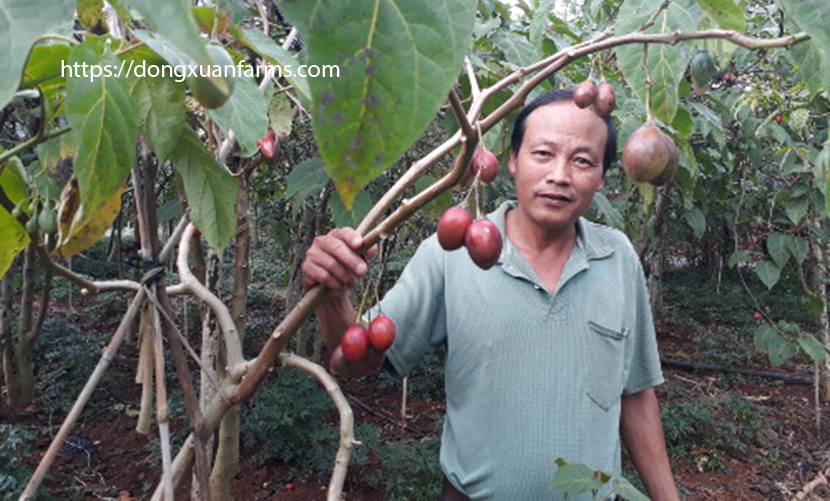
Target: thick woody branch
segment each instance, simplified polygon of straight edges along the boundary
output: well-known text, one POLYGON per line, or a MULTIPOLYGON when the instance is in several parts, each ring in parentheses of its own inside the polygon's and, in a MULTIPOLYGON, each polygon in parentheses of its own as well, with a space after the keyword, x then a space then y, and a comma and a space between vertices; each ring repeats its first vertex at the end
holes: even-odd
POLYGON ((469 121, 465 110, 458 95, 455 87, 449 92, 449 100, 452 108, 463 134, 461 140, 463 141, 474 136, 475 135, 475 131, 469 121))
POLYGON ((234 370, 236 364, 244 363, 244 358, 238 334, 230 313, 222 301, 207 289, 193 274, 189 266, 187 256, 189 255, 191 238, 196 228, 190 223, 184 231, 183 237, 178 251, 177 266, 182 284, 196 297, 207 304, 216 317, 224 338, 228 357, 230 364, 231 380, 238 380, 241 375, 238 371, 234 370))
POLYGON ((323 367, 309 360, 297 355, 289 353, 284 353, 280 355, 280 363, 285 367, 294 367, 308 372, 318 379, 321 385, 325 388, 338 410, 340 418, 340 445, 336 455, 335 464, 329 484, 327 495, 328 501, 340 501, 348 465, 352 450, 355 444, 353 411, 337 382, 323 367))

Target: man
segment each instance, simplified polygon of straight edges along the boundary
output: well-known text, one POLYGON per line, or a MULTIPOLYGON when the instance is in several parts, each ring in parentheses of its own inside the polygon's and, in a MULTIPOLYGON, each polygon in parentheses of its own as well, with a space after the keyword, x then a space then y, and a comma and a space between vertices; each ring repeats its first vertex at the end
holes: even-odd
MULTIPOLYGON (((604 175, 616 156, 616 133, 611 118, 602 119, 591 108, 581 109, 573 104, 571 91, 557 91, 541 96, 525 107, 516 122, 508 168, 515 179, 516 202, 506 203, 489 216, 506 238, 498 263, 487 271, 477 268, 464 251, 443 252, 434 236, 424 242, 382 304, 383 312, 396 323, 398 335, 383 364, 396 374, 405 374, 428 351, 446 344, 445 376, 447 411, 442 439, 441 464, 446 476, 442 499, 461 499, 526 500, 561 499, 561 493, 550 490, 556 457, 610 472, 620 471, 620 439, 621 435, 652 500, 676 500, 677 493, 669 466, 654 387, 663 382, 643 272, 628 239, 622 233, 580 218, 604 185, 604 175)), ((328 346, 334 349, 355 315, 348 292, 366 271, 366 263, 354 252, 363 244, 359 234, 343 227, 315 240, 303 265, 305 287, 321 282, 333 291, 317 311, 328 346)), ((366 374, 381 365, 380 357, 369 357, 361 363, 339 369, 354 375, 366 374)))

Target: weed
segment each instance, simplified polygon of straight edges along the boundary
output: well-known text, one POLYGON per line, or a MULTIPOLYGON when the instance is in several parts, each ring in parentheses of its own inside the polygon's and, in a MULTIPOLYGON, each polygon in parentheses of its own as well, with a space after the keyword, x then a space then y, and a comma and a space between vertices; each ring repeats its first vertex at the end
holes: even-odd
MULTIPOLYGON (((37 438, 36 433, 21 425, 9 424, 0 424, 0 493, 0 497, 3 501, 17 499, 23 491, 32 472, 23 462, 23 459, 34 454, 29 445, 37 438)), ((40 487, 38 494, 40 499, 48 496, 44 487, 40 487)))
POLYGON ((439 464, 439 456, 440 438, 432 437, 423 441, 409 443, 401 442, 390 442, 379 448, 377 454, 382 463, 383 469, 367 476, 367 481, 373 486, 385 489, 385 499, 400 501, 420 501, 433 500, 438 497, 444 476, 439 464))

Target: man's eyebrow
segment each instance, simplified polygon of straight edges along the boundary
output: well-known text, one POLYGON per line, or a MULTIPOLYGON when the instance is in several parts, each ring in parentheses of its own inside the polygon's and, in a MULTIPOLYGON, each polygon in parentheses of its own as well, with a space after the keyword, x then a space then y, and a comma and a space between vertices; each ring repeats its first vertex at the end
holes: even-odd
MULTIPOLYGON (((548 147, 554 150, 558 148, 558 143, 555 141, 547 139, 539 139, 528 144, 529 148, 548 147)), ((573 153, 587 153, 593 155, 599 155, 598 150, 590 146, 584 145, 586 146, 580 146, 575 149, 573 153)))

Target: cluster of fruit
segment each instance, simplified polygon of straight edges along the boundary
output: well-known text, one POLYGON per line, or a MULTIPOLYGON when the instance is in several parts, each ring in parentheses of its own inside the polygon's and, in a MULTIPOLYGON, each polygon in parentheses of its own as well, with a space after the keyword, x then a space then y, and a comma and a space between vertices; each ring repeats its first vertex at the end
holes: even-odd
MULTIPOLYGON (((57 212, 46 207, 43 208, 38 212, 37 204, 33 201, 29 208, 29 213, 34 214, 28 220, 25 226, 27 233, 33 234, 39 231, 45 234, 54 233, 58 228, 57 212)), ((12 217, 17 219, 24 213, 24 201, 20 201, 11 212, 12 217)))
POLYGON ((379 315, 369 323, 368 327, 362 323, 355 323, 344 332, 341 341, 332 358, 335 360, 341 356, 346 362, 353 363, 361 362, 367 355, 379 355, 384 353, 394 342, 396 330, 393 321, 384 315, 379 315))
MULTIPOLYGON (((442 248, 448 251, 456 250, 464 246, 475 264, 485 270, 491 268, 497 261, 502 248, 502 237, 499 230, 491 221, 481 217, 474 221, 470 212, 463 206, 453 206, 445 212, 439 220, 437 231, 437 238, 442 248)), ((496 156, 491 152, 482 147, 473 157, 469 172, 485 183, 491 183, 498 175, 500 164, 496 156)), ((477 188, 474 183, 473 189, 477 188)))
POLYGON ((574 89, 573 100, 575 105, 581 109, 593 106, 597 114, 604 118, 610 115, 616 105, 616 97, 615 92, 612 86, 605 82, 601 82, 597 87, 590 79, 581 83, 574 89))

